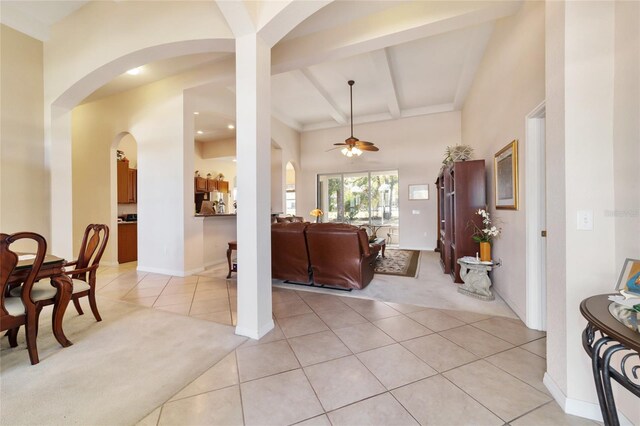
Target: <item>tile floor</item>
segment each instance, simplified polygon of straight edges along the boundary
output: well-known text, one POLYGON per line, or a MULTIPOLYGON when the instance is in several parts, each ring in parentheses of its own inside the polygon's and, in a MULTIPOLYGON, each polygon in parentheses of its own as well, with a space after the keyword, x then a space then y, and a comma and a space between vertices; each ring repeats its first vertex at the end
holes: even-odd
MULTIPOLYGON (((412 425, 419 424, 463 425, 501 425, 590 424, 594 422, 563 414, 542 383, 545 366, 545 333, 527 329, 519 320, 464 311, 448 310, 278 288, 273 288, 273 303, 275 329, 259 341, 247 341, 141 421, 139 425, 192 424, 228 425, 412 425)), ((117 268, 104 268, 98 277, 99 297, 113 298, 175 313, 232 325, 236 318, 236 280, 225 280, 222 267, 198 276, 182 278, 136 272, 135 265, 124 265, 117 268)))

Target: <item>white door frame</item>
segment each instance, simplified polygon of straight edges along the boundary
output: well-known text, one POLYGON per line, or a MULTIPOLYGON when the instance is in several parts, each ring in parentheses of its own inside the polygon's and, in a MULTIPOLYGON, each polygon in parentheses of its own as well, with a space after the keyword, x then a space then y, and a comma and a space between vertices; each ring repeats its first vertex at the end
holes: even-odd
POLYGON ((545 281, 546 257, 546 242, 540 233, 546 228, 545 153, 545 119, 546 111, 544 101, 526 116, 525 173, 525 189, 526 239, 526 325, 530 328, 540 330, 546 330, 546 285, 545 281))

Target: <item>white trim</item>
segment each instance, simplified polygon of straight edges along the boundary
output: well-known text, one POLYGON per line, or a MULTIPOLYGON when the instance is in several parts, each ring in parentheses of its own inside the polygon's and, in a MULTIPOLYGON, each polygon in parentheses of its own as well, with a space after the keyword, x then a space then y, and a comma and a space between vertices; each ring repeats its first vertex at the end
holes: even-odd
MULTIPOLYGON (((565 397, 563 392, 550 375, 545 371, 543 382, 555 400, 566 414, 572 415, 585 418, 596 421, 602 422, 603 420, 599 404, 565 397)), ((622 413, 618 409, 618 415, 621 426, 633 426, 633 423, 622 413)))
POLYGON ((273 320, 268 321, 261 329, 256 332, 254 329, 249 329, 244 327, 236 326, 235 334, 251 338, 251 339, 258 340, 265 336, 268 333, 275 327, 273 320))
POLYGON ((526 116, 525 125, 526 130, 525 143, 525 200, 526 236, 526 298, 525 321, 527 327, 539 330, 546 330, 546 288, 542 268, 546 265, 544 241, 540 235, 544 225, 544 219, 540 217, 541 210, 545 209, 545 192, 543 185, 545 179, 544 172, 545 159, 543 155, 545 138, 544 133, 545 102, 542 102, 526 116))

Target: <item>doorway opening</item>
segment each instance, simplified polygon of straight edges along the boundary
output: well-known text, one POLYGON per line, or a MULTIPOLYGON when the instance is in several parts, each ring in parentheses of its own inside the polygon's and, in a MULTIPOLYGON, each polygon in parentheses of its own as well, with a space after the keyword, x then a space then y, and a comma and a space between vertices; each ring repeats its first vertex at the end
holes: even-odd
POLYGON ((116 183, 117 205, 117 263, 119 264, 137 261, 138 253, 137 229, 138 225, 138 195, 137 174, 138 170, 137 141, 130 133, 125 132, 118 135, 116 149, 116 183))
POLYGON ((296 214, 296 200, 295 169, 291 162, 287 162, 285 170, 285 214, 295 216, 296 214))
POLYGON ((546 205, 545 128, 546 109, 544 101, 526 116, 526 142, 525 146, 526 170, 525 174, 526 182, 526 303, 526 325, 530 328, 540 330, 546 330, 546 205))

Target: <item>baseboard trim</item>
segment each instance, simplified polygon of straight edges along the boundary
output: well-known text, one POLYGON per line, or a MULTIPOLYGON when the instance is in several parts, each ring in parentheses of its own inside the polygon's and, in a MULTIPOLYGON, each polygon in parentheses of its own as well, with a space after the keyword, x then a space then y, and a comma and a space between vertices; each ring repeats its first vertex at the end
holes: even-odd
POLYGON ((236 326, 235 334, 251 338, 251 339, 258 340, 263 337, 275 327, 273 320, 271 320, 266 324, 259 330, 250 329, 245 327, 236 326))
MULTIPOLYGON (((596 421, 602 422, 603 420, 599 404, 565 397, 563 392, 547 372, 544 373, 543 382, 555 400, 560 406, 565 413, 576 416, 585 418, 596 421)), ((621 426, 633 426, 633 423, 622 413, 618 409, 618 415, 621 426)))

